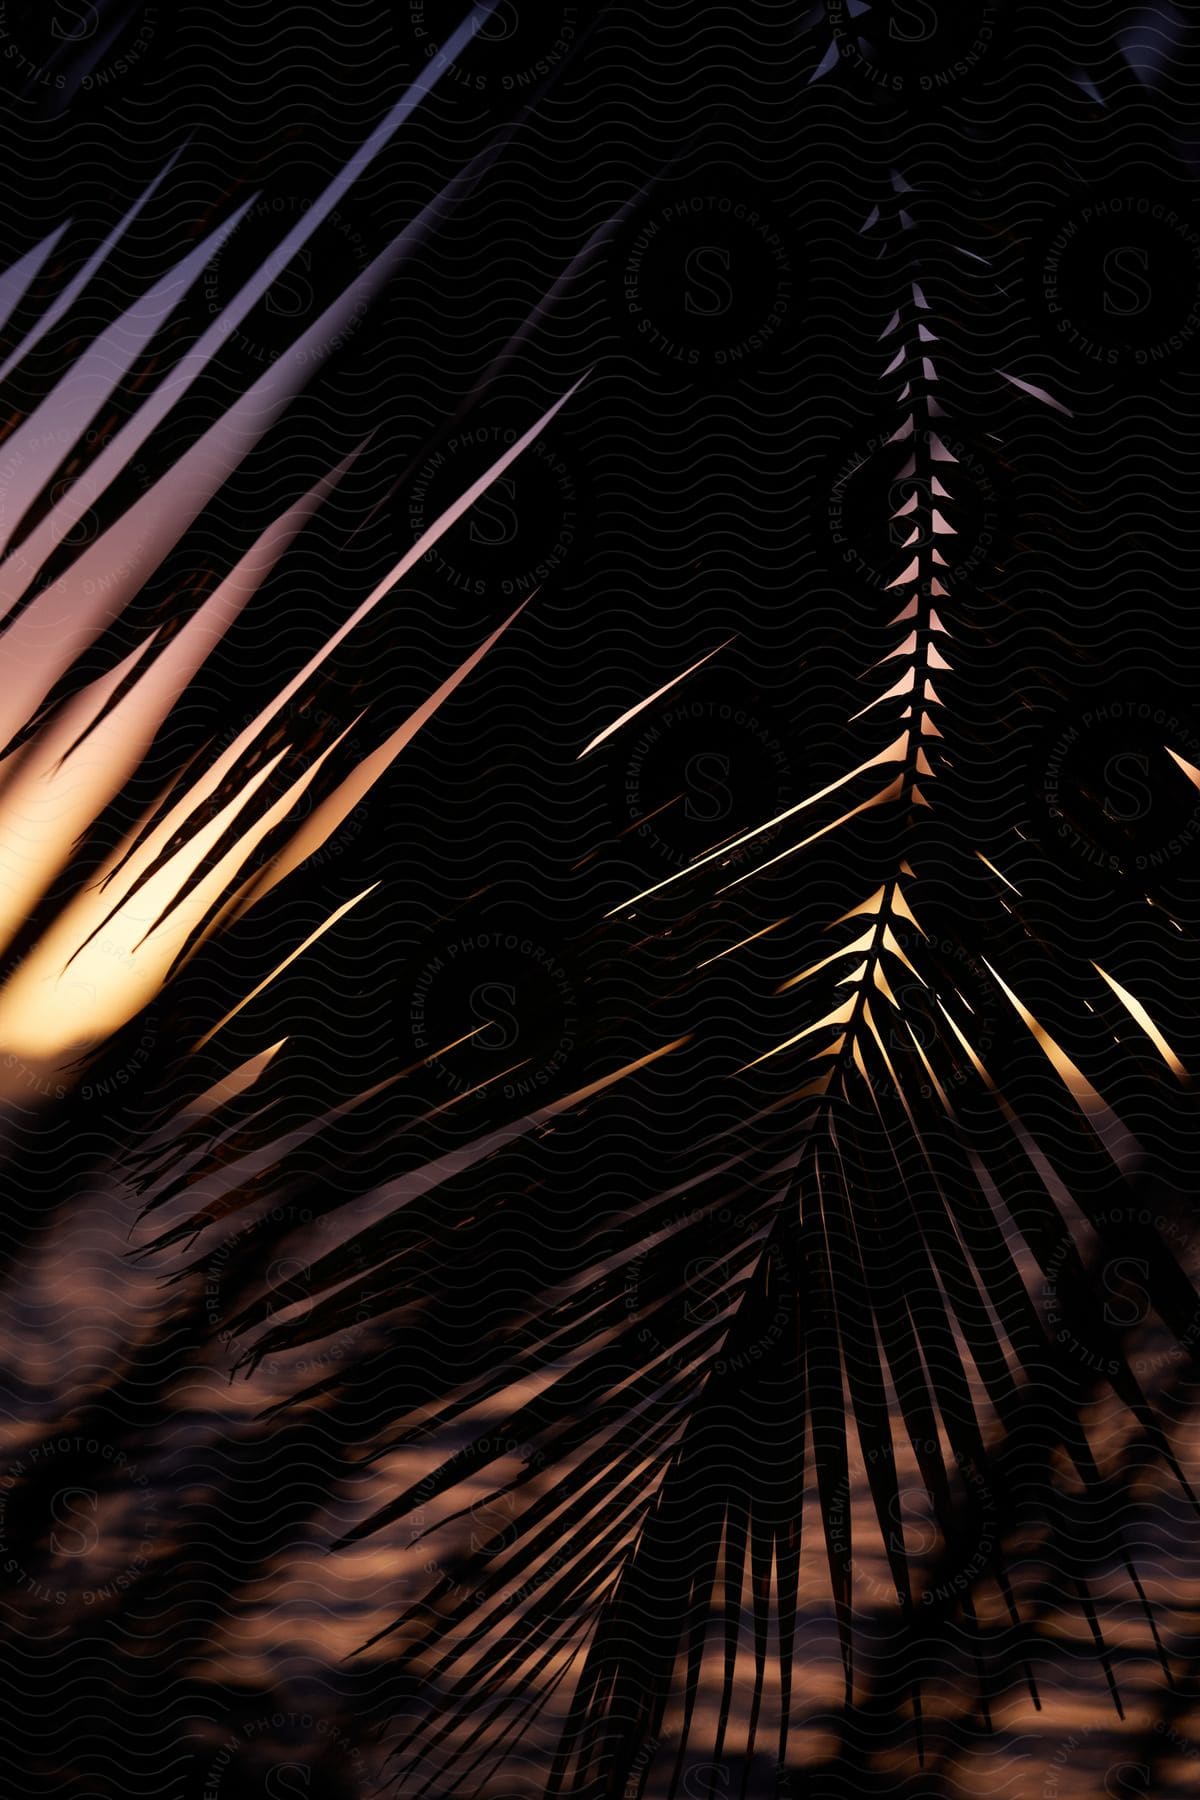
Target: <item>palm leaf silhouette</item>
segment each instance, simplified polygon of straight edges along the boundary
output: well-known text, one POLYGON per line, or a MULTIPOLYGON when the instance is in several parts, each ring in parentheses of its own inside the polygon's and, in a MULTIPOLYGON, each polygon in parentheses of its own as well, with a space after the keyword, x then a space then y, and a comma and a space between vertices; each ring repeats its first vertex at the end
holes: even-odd
MULTIPOLYGON (((930 1620, 970 1644, 982 1710, 1019 1664, 1036 1699, 1027 1622, 1007 1563, 1003 1520, 1044 1520, 1117 1704, 1117 1675, 1088 1571, 1101 1560, 1112 1521, 1063 1508, 1063 1482, 1098 1496, 1106 1485, 1084 1416, 1078 1349, 1105 1371, 1146 1446, 1191 1494, 1165 1431, 1092 1284, 1080 1228, 1143 1269, 1156 1312, 1190 1352, 1197 1298, 1166 1243, 1140 1220, 1140 1147, 1108 1100, 1112 1037, 1154 1084, 1187 1079, 1175 1050, 1121 975, 1074 958, 1075 1016, 1044 1018, 1042 950, 996 847, 965 841, 956 821, 955 647, 972 633, 971 597, 949 572, 959 504, 939 350, 942 302, 913 251, 918 203, 899 176, 867 219, 897 286, 879 341, 883 442, 900 466, 878 492, 879 522, 896 547, 881 654, 867 672, 844 774, 628 899, 603 929, 664 940, 679 917, 816 848, 841 847, 858 892, 763 1006, 762 1044, 745 1065, 750 1103, 737 1124, 634 1180, 618 1206, 520 1266, 522 1251, 556 1218, 554 1131, 605 1134, 614 1087, 639 1093, 693 1038, 663 1030, 645 1053, 616 1056, 592 1017, 593 1066, 531 1107, 490 1084, 482 1128, 463 1140, 446 1101, 420 1105, 394 1131, 379 1102, 418 1070, 404 1067, 317 1115, 296 1119, 278 1106, 279 1043, 209 1081, 192 1061, 261 990, 373 895, 370 887, 338 901, 273 970, 179 1044, 173 1098, 129 1159, 152 1224, 141 1251, 168 1270, 192 1306, 215 1257, 239 1258, 239 1303, 227 1325, 246 1369, 385 1321, 385 1345, 298 1387, 281 1409, 335 1418, 344 1449, 363 1420, 366 1461, 442 1445, 452 1452, 364 1516, 338 1548, 410 1519, 413 1539, 468 1519, 469 1546, 393 1624, 400 1672, 418 1691, 398 1753, 417 1791, 464 1791, 515 1753, 543 1710, 559 1716, 550 1793, 628 1793, 666 1755, 673 1792, 700 1729, 715 1765, 736 1742, 747 1785, 770 1717, 772 1763, 787 1770, 800 1610, 817 1552, 823 1558, 848 1702, 854 1700, 863 1523, 876 1534, 894 1601, 909 1713, 921 1729, 930 1620), (331 1247, 306 1255, 300 1305, 271 1208, 281 1195, 315 1220, 350 1219, 331 1247), (347 1141, 346 1121, 381 1117, 366 1151, 347 1141), (546 1167, 539 1192, 522 1188, 518 1150, 546 1167), (1048 1282, 1067 1335, 1049 1329, 1037 1294, 1048 1282), (807 1494, 820 1517, 816 1547, 802 1536, 807 1494), (920 1493, 931 1541, 904 1509, 920 1493), (865 1522, 852 1503, 861 1476, 870 1500, 865 1522)), ((298 390, 313 359, 491 163, 493 144, 141 498, 123 505, 119 484, 142 445, 304 241, 317 208, 272 251, 230 309, 46 505, 51 482, 247 208, 223 222, 94 342, 5 442, 17 468, 3 567, 7 664, 0 813, 15 871, 9 932, 20 958, 0 991, 0 1031, 20 1093, 76 1082, 111 1040, 318 852, 387 767, 520 617, 518 607, 388 734, 351 754, 353 727, 282 732, 283 708, 315 712, 335 653, 419 558, 546 429, 574 387, 534 418, 229 743, 183 768, 114 843, 96 830, 208 653, 364 454, 359 445, 292 500, 197 606, 84 680, 83 659, 298 390), (72 534, 94 507, 102 529, 77 556, 72 534), (54 885, 90 831, 92 858, 54 885)), ((327 210, 423 95, 419 82, 323 198, 327 210)), ((59 232, 11 269, 1 293, 17 302, 57 250, 59 232)), ((83 268, 13 352, 13 368, 83 291, 83 268)), ((628 710, 586 748, 621 730, 694 665, 628 710)), ((1131 1550, 1118 1561, 1155 1632, 1131 1550)), ((1028 400, 1059 404, 1022 376, 999 371, 1028 400)))
MULTIPOLYGON (((1060 1443, 1086 1492, 1104 1487, 1079 1411, 1077 1372, 1049 1335, 1034 1298, 1039 1279, 1053 1282, 1072 1337, 1105 1370, 1151 1446, 1190 1492, 1163 1430, 1093 1292, 1072 1229, 1082 1215, 1113 1254, 1138 1255, 1163 1318, 1189 1346, 1196 1298, 1168 1248, 1113 1198, 1128 1191, 1138 1149, 1091 1079, 1086 1027, 1064 1045, 1042 1025, 1010 980, 947 917, 947 900, 919 872, 955 852, 929 818, 949 743, 953 636, 969 626, 968 598, 947 586, 956 504, 930 301, 912 270, 881 338, 899 413, 887 443, 903 445, 891 647, 870 673, 877 689, 861 710, 878 743, 843 777, 788 810, 782 861, 875 808, 887 810, 893 860, 884 881, 837 921, 835 946, 782 984, 798 1003, 794 1030, 755 1060, 790 1057, 789 1148, 764 1169, 745 1148, 690 1180, 686 1224, 669 1195, 603 1237, 603 1261, 580 1258, 569 1298, 552 1297, 488 1350, 511 1355, 390 1446, 429 1436, 498 1396, 537 1366, 558 1370, 538 1397, 488 1416, 488 1431, 362 1523, 356 1539, 481 1480, 502 1527, 397 1622, 408 1658, 441 1697, 442 1723, 407 1747, 431 1757, 429 1780, 465 1779, 478 1762, 478 1718, 494 1689, 510 1694, 516 1728, 546 1675, 588 1633, 550 1791, 615 1792, 649 1770, 648 1750, 673 1741, 678 1781, 708 1659, 718 1668, 719 1699, 705 1750, 720 1764, 735 1702, 749 1779, 773 1643, 779 1660, 777 1767, 786 1766, 805 1484, 815 1481, 848 1694, 853 1686, 852 1457, 863 1467, 906 1642, 916 1643, 923 1619, 960 1609, 974 1641, 982 1702, 1019 1640, 1020 1619, 996 1526, 1017 1468, 1034 1517, 1056 1514, 1051 1448, 1060 1443), (925 1586, 902 1516, 902 1483, 923 1488, 941 1544, 982 1546, 969 1579, 925 1586), (972 1595, 986 1575, 1013 1629, 991 1668, 972 1595), (488 1485, 498 1442, 538 1446, 517 1472, 488 1485), (1023 1070, 1037 1132, 1004 1094, 1009 1067, 1023 1070), (697 1311, 695 1271, 721 1271, 716 1301, 697 1311), (1004 1003, 981 1042, 979 990, 1004 1003), (639 1307, 629 1316, 627 1269, 636 1257, 639 1307), (1026 1384, 1047 1395, 1030 1418, 1026 1384), (923 928, 929 889, 939 929, 923 928)), ((779 827, 772 818, 629 900, 634 907, 729 867, 732 852, 779 827)), ((1090 1011, 1106 985, 1176 1079, 1184 1069, 1138 1000, 1101 970, 1092 970, 1090 1011)), ((1119 1693, 1078 1538, 1072 1585, 1115 1699, 1119 1693)), ((867 225, 909 230, 907 186, 897 178, 895 197, 867 225)), ((1143 1605, 1146 1597, 1128 1547, 1119 1551, 1126 1578, 1143 1605)), ((910 1704, 920 1721, 920 1679, 914 1673, 910 1704)))

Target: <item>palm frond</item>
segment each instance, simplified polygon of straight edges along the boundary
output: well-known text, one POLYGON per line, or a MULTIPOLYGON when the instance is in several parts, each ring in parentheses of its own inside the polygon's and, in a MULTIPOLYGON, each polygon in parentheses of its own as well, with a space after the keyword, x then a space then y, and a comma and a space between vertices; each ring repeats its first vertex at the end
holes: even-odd
MULTIPOLYGON (((385 729, 366 702, 335 718, 319 711, 340 656, 415 567, 572 403, 578 380, 542 407, 241 725, 167 763, 151 800, 120 809, 206 663, 299 539, 355 488, 368 443, 330 461, 230 559, 147 623, 137 600, 367 305, 489 170, 503 145, 497 136, 137 498, 127 496, 144 445, 218 363, 224 343, 426 93, 488 9, 480 8, 206 330, 143 394, 159 334, 254 203, 246 200, 96 336, 10 429, 0 593, 7 678, 0 696, 0 843, 8 884, 0 1026, 10 1099, 66 1096, 150 1005, 178 1000, 185 976, 273 896, 287 920, 288 949, 178 1031, 153 1121, 123 1163, 143 1202, 136 1249, 177 1291, 181 1330, 203 1338, 206 1283, 231 1268, 220 1324, 237 1372, 285 1369, 268 1418, 303 1449, 321 1427, 328 1480, 368 1475, 371 1500, 332 1548, 345 1551, 407 1522, 410 1546, 450 1543, 429 1582, 370 1643, 394 1657, 404 1701, 398 1761, 415 1792, 469 1792, 544 1723, 555 1731, 550 1794, 641 1793, 657 1764, 674 1795, 694 1749, 784 1778, 797 1710, 801 1638, 818 1592, 832 1619, 844 1717, 884 1709, 912 1723, 922 1751, 947 1634, 973 1666, 982 1718, 1015 1672, 1037 1704, 1034 1648, 1050 1641, 1028 1575, 1030 1544, 1067 1571, 1080 1622, 1120 1708, 1119 1660, 1093 1572, 1107 1562, 1144 1616, 1143 1639, 1173 1676, 1129 1542, 1088 1506, 1112 1485, 1087 1407, 1100 1372, 1130 1419, 1140 1455, 1164 1466, 1195 1505, 1172 1435, 1094 1281, 1089 1245, 1137 1267, 1158 1316, 1194 1360, 1200 1302, 1163 1229, 1145 1220, 1145 1155, 1116 1098, 1129 1069, 1154 1092, 1187 1087, 1188 1070, 1130 973, 1056 946, 1070 1001, 1047 995, 1039 919, 1005 869, 1006 845, 965 839, 955 806, 974 751, 958 720, 959 660, 980 629, 951 552, 964 509, 941 346, 952 334, 945 256, 925 249, 918 195, 896 174, 861 232, 897 285, 878 336, 878 519, 895 564, 833 778, 619 901, 572 950, 586 968, 643 954, 669 971, 632 1041, 588 995, 584 1068, 523 1092, 521 1057, 446 1095, 429 1071, 467 1045, 477 1026, 314 1110, 289 1102, 288 1059, 307 1022, 236 1061, 228 1030, 320 943, 382 903, 377 884, 323 894, 319 917, 286 908, 294 883, 413 740, 520 628, 522 601, 385 729), (701 1003, 713 964, 774 932, 792 963, 762 1004, 732 1113, 657 1162, 620 1163, 616 1102, 652 1113, 675 1072, 706 1107, 718 1086, 711 1033, 680 1024, 676 1002, 701 1003), (770 875, 801 887, 816 859, 836 857, 852 890, 815 942, 791 910, 677 973, 675 936, 770 875), (566 1226, 564 1137, 620 1167, 620 1189, 587 1221, 566 1226), (860 1664, 863 1623, 886 1613, 901 1674, 873 1696, 860 1664), (307 1356, 334 1341, 354 1350, 314 1373, 307 1356)), ((172 171, 169 163, 23 336, 0 374, 20 374, 172 171)), ((651 704, 704 671, 720 679, 725 641, 634 699, 578 752, 616 743, 651 704)), ((0 276, 1 324, 67 241, 64 225, 0 276)), ((1020 402, 1068 408, 1024 373, 994 370, 1020 402)), ((619 217, 581 245, 563 284, 601 247, 619 217)))

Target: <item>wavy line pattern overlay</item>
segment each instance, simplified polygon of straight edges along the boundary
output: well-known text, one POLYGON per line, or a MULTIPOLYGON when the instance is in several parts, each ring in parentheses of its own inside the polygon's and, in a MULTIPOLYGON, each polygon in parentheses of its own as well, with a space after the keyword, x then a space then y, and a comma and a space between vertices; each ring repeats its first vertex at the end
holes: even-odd
POLYGON ((793 1796, 1190 1795, 1199 1769, 1196 1214, 1189 1187, 1200 1049, 1200 639, 1192 603, 1200 329, 1199 24, 1174 1, 914 0, 479 4, 0 0, 7 189, 0 285, 0 1148, 6 1179, 0 1524, 5 1792, 93 1799, 793 1796))

